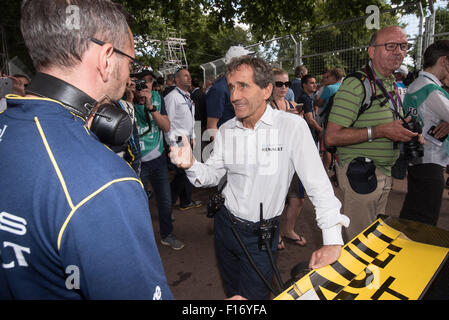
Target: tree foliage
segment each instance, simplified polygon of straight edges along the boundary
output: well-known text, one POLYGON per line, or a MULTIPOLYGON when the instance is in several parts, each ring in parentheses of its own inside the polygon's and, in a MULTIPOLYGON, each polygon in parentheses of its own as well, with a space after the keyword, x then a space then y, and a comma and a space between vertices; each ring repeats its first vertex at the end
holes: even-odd
MULTIPOLYGON (((386 0, 304 0, 300 1, 282 0, 271 1, 253 0, 115 0, 123 4, 133 17, 132 32, 141 40, 136 47, 139 59, 155 68, 162 64, 163 48, 156 42, 150 42, 151 38, 162 41, 167 37, 167 30, 172 28, 178 31, 180 37, 187 39, 186 53, 189 64, 195 74, 200 64, 222 57, 230 45, 247 44, 268 40, 275 36, 304 33, 305 30, 314 30, 323 25, 345 20, 365 14, 365 8, 369 5, 377 5, 381 10, 394 5, 412 4, 415 0, 390 0, 387 4, 386 0), (247 26, 242 29, 241 24, 247 26)), ((2 1, 2 18, 0 22, 6 32, 9 57, 18 56, 27 66, 32 67, 19 30, 20 12, 20 0, 2 1)), ((361 41, 366 41, 366 37, 360 29, 337 25, 328 31, 316 36, 316 44, 326 37, 338 45, 339 37, 361 41)), ((284 47, 281 51, 286 58, 293 55, 293 47, 284 47)), ((415 10, 412 6, 402 10, 404 12, 415 10)), ((429 1, 421 0, 424 8, 429 1)), ((309 50, 322 50, 311 46, 309 50)))

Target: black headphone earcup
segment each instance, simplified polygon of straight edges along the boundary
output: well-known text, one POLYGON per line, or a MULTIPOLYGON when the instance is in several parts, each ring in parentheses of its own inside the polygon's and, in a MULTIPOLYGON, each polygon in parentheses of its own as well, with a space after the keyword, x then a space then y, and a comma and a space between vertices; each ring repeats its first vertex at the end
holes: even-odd
POLYGON ((94 116, 90 130, 97 136, 102 143, 111 146, 120 146, 126 143, 130 138, 133 130, 132 121, 128 113, 119 107, 112 104, 104 104, 99 107, 94 116))

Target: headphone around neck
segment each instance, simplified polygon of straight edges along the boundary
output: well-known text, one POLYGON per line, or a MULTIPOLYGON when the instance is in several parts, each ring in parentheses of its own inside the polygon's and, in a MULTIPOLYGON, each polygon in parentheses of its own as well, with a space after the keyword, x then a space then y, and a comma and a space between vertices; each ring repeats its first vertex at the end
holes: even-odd
POLYGON ((97 101, 82 91, 68 83, 62 80, 45 73, 36 73, 31 82, 26 89, 26 93, 55 100, 61 102, 66 109, 86 120, 92 113, 94 116, 90 130, 96 135, 101 142, 109 146, 120 146, 126 143, 130 139, 133 129, 132 121, 127 112, 122 109, 117 102, 111 100, 111 103, 103 103, 99 105, 97 101), (98 109, 93 114, 92 110, 98 105, 98 109))

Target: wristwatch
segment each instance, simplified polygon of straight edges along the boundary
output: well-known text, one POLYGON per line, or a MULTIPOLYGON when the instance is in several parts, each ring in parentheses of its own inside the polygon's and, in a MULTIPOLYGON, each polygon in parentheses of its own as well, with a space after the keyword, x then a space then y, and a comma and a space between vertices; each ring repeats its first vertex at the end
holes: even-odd
POLYGON ((150 110, 147 105, 145 105, 146 109, 150 112, 154 112, 158 110, 153 106, 152 110, 151 108, 150 110))

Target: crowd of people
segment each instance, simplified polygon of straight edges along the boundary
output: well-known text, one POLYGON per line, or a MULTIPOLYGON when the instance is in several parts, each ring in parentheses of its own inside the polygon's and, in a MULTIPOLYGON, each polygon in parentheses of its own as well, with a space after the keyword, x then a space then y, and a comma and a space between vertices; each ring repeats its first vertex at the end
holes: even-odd
POLYGON ((374 221, 379 214, 384 214, 395 173, 392 169, 401 158, 408 173, 408 191, 400 217, 436 226, 444 187, 444 169, 449 163, 449 40, 436 41, 425 50, 423 68, 415 82, 404 84, 408 71, 402 64, 408 48, 407 35, 399 26, 385 27, 374 33, 369 44, 367 64, 362 70, 345 76, 343 70, 336 66, 318 75, 309 74, 306 65, 297 66, 290 81, 288 71, 273 66, 241 46, 232 46, 225 55, 226 73, 205 88, 183 67, 162 79, 147 69, 130 74, 130 67, 136 63, 132 33, 127 23, 127 14, 120 5, 108 0, 88 0, 78 3, 83 13, 81 22, 90 25, 54 38, 55 25, 63 29, 66 21, 59 14, 66 3, 35 0, 22 3, 21 30, 37 73, 32 79, 14 76, 15 95, 8 95, 0 115, 1 189, 9 192, 0 194, 0 239, 1 243, 0 299, 173 299, 154 238, 148 203, 153 194, 157 205, 161 243, 179 251, 186 245, 175 236, 173 208, 185 211, 204 205, 191 197, 193 188, 217 186, 222 197, 214 216, 214 244, 220 273, 227 298, 268 299, 274 272, 270 259, 276 260, 277 252, 286 248, 285 241, 304 247, 308 240, 294 229, 306 197, 313 203, 323 246, 312 254, 309 267, 315 270, 339 259, 342 246, 374 221), (205 162, 195 158, 193 151, 207 129, 210 134, 214 149, 205 162), (343 206, 336 197, 331 183, 332 167, 336 168, 335 178, 343 192, 343 206), (424 144, 423 152, 414 158, 403 158, 412 144, 417 149, 424 144), (411 127, 410 123, 420 123, 421 131, 411 127), (195 130, 196 121, 202 129, 195 130))

